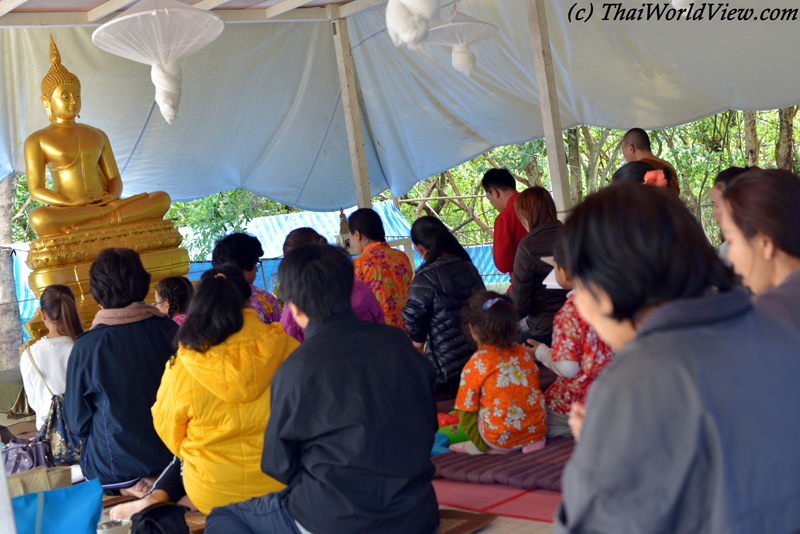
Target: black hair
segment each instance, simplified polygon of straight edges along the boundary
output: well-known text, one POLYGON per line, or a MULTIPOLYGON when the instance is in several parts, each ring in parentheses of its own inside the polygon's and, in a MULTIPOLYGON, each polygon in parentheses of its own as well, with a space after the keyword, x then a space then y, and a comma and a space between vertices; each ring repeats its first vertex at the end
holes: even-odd
POLYGON ((622 141, 623 145, 632 144, 639 150, 644 150, 651 151, 651 144, 650 139, 646 131, 640 128, 634 128, 627 131, 624 135, 622 141))
POLYGON ((724 188, 732 181, 740 175, 749 170, 755 170, 759 168, 755 166, 751 167, 738 167, 734 166, 723 170, 717 174, 714 181, 714 185, 720 185, 724 188))
POLYGON ((418 245, 427 250, 424 260, 424 264, 420 267, 432 262, 446 254, 456 256, 471 262, 471 258, 464 248, 447 228, 442 221, 435 217, 431 216, 424 216, 417 219, 413 224, 411 230, 411 237, 413 244, 418 245))
POLYGON ((309 244, 291 250, 280 263, 278 273, 282 296, 285 302, 291 302, 311 320, 320 321, 352 309, 351 298, 354 282, 354 268, 346 252, 340 248, 325 244, 309 244))
POLYGON ((711 290, 728 291, 734 286, 733 272, 723 264, 711 246, 698 222, 675 195, 661 188, 649 187, 607 187, 591 196, 575 208, 565 224, 566 247, 568 270, 574 279, 591 291, 597 288, 607 293, 613 304, 612 317, 618 320, 628 319, 636 323, 645 311, 669 301, 702 296, 711 290))
POLYGON ((654 167, 645 162, 639 161, 635 161, 621 166, 612 176, 611 183, 614 184, 629 182, 644 184, 644 177, 647 172, 654 170, 654 167))
POLYGON ((244 320, 242 311, 250 297, 250 288, 238 266, 227 265, 220 268, 214 268, 204 273, 189 304, 187 316, 177 333, 175 339, 179 344, 201 353, 223 342, 231 335, 241 330, 244 320))
POLYGON ((567 258, 565 236, 562 228, 560 228, 556 238, 553 242, 553 246, 552 251, 553 259, 557 266, 562 269, 568 270, 566 266, 568 260, 567 258))
POLYGON ((151 275, 144 268, 138 253, 131 249, 123 248, 109 248, 103 250, 99 253, 89 269, 90 286, 90 293, 97 303, 105 309, 117 309, 126 307, 135 302, 144 301, 149 291, 151 275))
POLYGON ((40 299, 40 307, 53 322, 57 325, 58 333, 70 337, 74 342, 79 334, 83 333, 83 328, 77 308, 75 298, 72 291, 68 286, 62 285, 50 285, 45 288, 40 299))
POLYGON ((367 208, 362 208, 353 212, 348 219, 349 232, 352 234, 357 231, 369 240, 377 242, 386 242, 385 231, 380 217, 374 210, 367 208))
POLYGON ((217 242, 212 253, 212 267, 217 268, 225 264, 233 264, 243 271, 251 271, 256 265, 259 259, 263 254, 263 249, 259 240, 254 236, 244 233, 232 233, 217 242))
POLYGON ((186 313, 190 301, 194 292, 194 288, 192 284, 186 277, 178 276, 163 278, 158 283, 155 290, 164 301, 168 303, 168 314, 170 318, 186 313))
POLYGON ((756 169, 741 174, 727 185, 723 193, 723 197, 728 206, 733 222, 749 240, 759 233, 769 237, 777 248, 796 258, 800 258, 800 184, 800 178, 788 170, 778 169, 756 169))
POLYGON ((327 243, 326 239, 313 229, 309 227, 302 227, 292 230, 286 237, 282 248, 284 256, 295 248, 308 244, 317 243, 327 243))
POLYGON ((485 172, 481 181, 481 185, 485 192, 488 192, 492 187, 503 191, 510 190, 516 190, 516 181, 510 171, 504 168, 500 169, 493 168, 485 172))
POLYGON ((500 349, 505 348, 514 344, 517 331, 517 313, 511 298, 506 294, 501 294, 491 291, 482 290, 473 294, 470 298, 467 306, 464 310, 464 332, 466 339, 473 340, 469 329, 470 324, 475 330, 480 343, 494 346, 500 349))

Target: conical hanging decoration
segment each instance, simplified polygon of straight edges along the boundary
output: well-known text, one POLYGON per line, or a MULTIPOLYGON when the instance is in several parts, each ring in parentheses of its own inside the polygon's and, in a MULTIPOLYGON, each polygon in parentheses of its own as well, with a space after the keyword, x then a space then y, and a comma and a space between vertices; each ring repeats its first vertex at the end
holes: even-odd
POLYGON ((429 30, 428 42, 453 47, 452 54, 452 67, 465 75, 470 76, 476 65, 476 59, 474 54, 470 49, 468 45, 491 38, 500 30, 493 24, 481 21, 455 10, 446 22, 429 30))
POLYGON ((396 47, 404 46, 415 48, 427 38, 429 29, 429 23, 439 18, 440 0, 389 0, 385 13, 386 17, 387 31, 396 47))
POLYGON ((191 55, 216 39, 224 29, 224 22, 217 16, 207 11, 192 7, 177 0, 139 0, 123 13, 98 28, 92 35, 93 44, 110 53, 152 66, 151 77, 156 89, 156 101, 165 120, 171 124, 177 115, 181 92, 181 69, 178 62, 181 58, 191 55))
POLYGON ((678 9, 688 9, 690 4, 694 0, 670 0, 670 2, 673 8, 678 9))

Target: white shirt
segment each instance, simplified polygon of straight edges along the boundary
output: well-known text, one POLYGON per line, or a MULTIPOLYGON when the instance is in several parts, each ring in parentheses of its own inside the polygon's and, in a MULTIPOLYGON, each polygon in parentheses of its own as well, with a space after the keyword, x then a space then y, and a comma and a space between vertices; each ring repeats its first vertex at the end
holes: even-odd
MULTIPOLYGON (((70 337, 65 336, 50 338, 42 338, 29 348, 30 353, 53 395, 59 395, 64 393, 65 389, 68 359, 74 343, 70 337)), ((36 413, 36 424, 37 430, 41 428, 50 409, 52 396, 34 368, 26 350, 22 354, 20 360, 20 369, 29 404, 36 413)))

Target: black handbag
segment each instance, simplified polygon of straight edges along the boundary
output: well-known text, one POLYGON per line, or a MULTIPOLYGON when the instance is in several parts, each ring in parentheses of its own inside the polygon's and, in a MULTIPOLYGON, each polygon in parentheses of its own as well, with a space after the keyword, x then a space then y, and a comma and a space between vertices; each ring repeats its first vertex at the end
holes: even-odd
POLYGON ((29 470, 35 467, 43 467, 50 468, 56 466, 49 441, 40 439, 36 437, 31 439, 12 439, 10 443, 3 449, 3 456, 6 475, 9 475, 29 470))
POLYGON ((160 502, 152 505, 131 517, 131 534, 189 534, 189 530, 184 517, 185 513, 189 510, 187 507, 181 506, 171 503, 160 502))

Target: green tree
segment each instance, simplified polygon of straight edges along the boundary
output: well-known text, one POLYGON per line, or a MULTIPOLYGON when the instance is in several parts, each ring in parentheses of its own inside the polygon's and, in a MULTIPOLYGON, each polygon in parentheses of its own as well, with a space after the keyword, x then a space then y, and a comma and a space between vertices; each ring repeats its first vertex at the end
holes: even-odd
POLYGON ((166 215, 167 219, 172 219, 179 228, 189 228, 191 232, 189 238, 184 240, 183 246, 189 251, 192 260, 204 260, 209 257, 217 240, 228 233, 245 231, 247 224, 255 218, 292 212, 297 210, 242 189, 237 189, 212 195, 200 199, 184 202, 174 202, 166 215))

